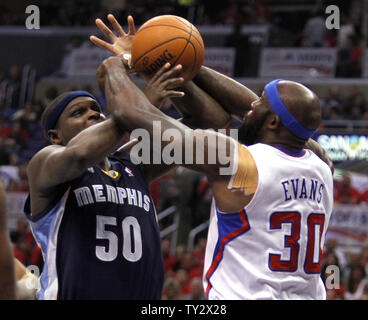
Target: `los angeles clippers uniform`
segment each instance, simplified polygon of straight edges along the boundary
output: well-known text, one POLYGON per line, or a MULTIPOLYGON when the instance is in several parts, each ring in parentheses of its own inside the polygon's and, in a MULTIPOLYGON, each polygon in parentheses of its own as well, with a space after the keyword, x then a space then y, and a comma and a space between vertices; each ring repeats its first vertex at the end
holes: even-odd
MULTIPOLYGON (((237 213, 221 213, 213 202, 211 213, 204 269, 204 288, 209 299, 325 299, 326 295, 324 286, 320 276, 321 251, 324 244, 326 232, 333 206, 333 179, 329 167, 312 152, 308 150, 296 153, 264 144, 258 144, 247 147, 238 145, 248 150, 253 158, 258 172, 258 182, 255 194, 249 204, 237 213)), ((228 187, 233 190, 233 178, 228 187)))
POLYGON ((31 221, 32 230, 36 240, 41 247, 45 263, 40 279, 41 287, 37 295, 38 299, 160 299, 163 281, 163 265, 159 232, 154 205, 149 194, 149 190, 139 168, 131 162, 128 154, 116 152, 109 159, 112 168, 107 172, 97 167, 90 167, 78 178, 65 185, 56 202, 34 218, 30 214, 30 206, 28 197, 25 207, 26 214, 31 221))

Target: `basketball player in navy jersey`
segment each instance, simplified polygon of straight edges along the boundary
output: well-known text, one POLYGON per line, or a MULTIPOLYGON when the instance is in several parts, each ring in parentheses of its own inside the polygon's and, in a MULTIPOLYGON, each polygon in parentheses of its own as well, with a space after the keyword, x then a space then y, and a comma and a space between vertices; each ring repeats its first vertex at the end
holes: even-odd
MULTIPOLYGON (((87 92, 75 91, 63 94, 54 100, 45 110, 42 117, 43 126, 51 144, 38 152, 30 161, 27 170, 30 187, 30 194, 25 205, 25 213, 30 220, 33 233, 42 250, 45 263, 40 279, 40 289, 37 294, 37 299, 161 299, 163 272, 160 238, 155 209, 149 193, 148 184, 152 179, 170 170, 169 166, 137 166, 133 164, 127 151, 129 147, 119 149, 123 136, 128 131, 118 126, 109 102, 106 109, 113 117, 105 119, 95 98, 87 92)), ((165 66, 151 81, 151 101, 159 101, 167 97, 182 96, 181 92, 171 90, 182 83, 180 76, 181 65, 170 70, 165 66)), ((119 35, 124 37, 129 48, 134 27, 129 23, 129 33, 119 35)), ((222 115, 227 123, 227 112, 218 112, 217 120, 222 115)), ((210 100, 207 107, 213 107, 210 100)))

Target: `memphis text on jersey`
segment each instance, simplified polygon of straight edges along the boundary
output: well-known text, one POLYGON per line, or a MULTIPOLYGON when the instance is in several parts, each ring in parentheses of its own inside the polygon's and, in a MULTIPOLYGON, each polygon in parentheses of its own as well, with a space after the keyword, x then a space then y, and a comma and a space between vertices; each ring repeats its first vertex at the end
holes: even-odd
POLYGON ((139 190, 132 188, 128 188, 116 187, 106 184, 94 184, 90 186, 92 187, 84 186, 73 190, 79 207, 85 206, 91 204, 103 202, 108 202, 118 204, 126 204, 142 208, 147 212, 149 212, 151 203, 149 195, 144 194, 139 190))

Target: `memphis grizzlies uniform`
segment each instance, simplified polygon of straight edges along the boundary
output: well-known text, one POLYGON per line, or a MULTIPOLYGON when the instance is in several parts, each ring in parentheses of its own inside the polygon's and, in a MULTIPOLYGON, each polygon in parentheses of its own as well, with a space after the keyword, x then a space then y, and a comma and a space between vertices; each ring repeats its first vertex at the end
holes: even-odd
POLYGON ((45 264, 40 279, 41 287, 36 296, 40 299, 160 299, 163 281, 163 265, 160 238, 155 209, 146 183, 139 168, 132 163, 128 154, 117 152, 108 158, 112 168, 107 172, 97 167, 89 167, 81 176, 66 184, 56 202, 34 218, 30 214, 29 197, 24 210, 31 221, 32 232, 43 253, 45 264))
MULTIPOLYGON (((238 148, 247 148, 254 160, 258 173, 258 182, 255 194, 249 204, 237 212, 231 213, 220 213, 213 201, 210 220, 204 270, 204 288, 209 299, 325 299, 326 295, 324 285, 320 277, 321 254, 329 221, 333 206, 333 181, 330 168, 310 150, 295 153, 276 147, 260 143, 247 147, 239 145, 238 148)), ((233 188, 231 179, 228 188, 233 188)))

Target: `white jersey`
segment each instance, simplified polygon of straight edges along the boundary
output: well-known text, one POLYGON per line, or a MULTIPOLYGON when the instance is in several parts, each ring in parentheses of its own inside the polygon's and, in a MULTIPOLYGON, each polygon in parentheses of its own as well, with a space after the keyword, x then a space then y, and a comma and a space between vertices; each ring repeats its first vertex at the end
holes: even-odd
POLYGON ((249 147, 239 146, 239 148, 248 148, 256 164, 258 173, 258 185, 253 198, 247 206, 235 213, 220 213, 213 201, 211 213, 204 268, 204 288, 209 299, 326 299, 325 287, 320 277, 320 265, 325 236, 333 206, 333 178, 329 167, 310 150, 304 150, 300 153, 292 155, 275 147, 263 144, 257 144, 249 147))

